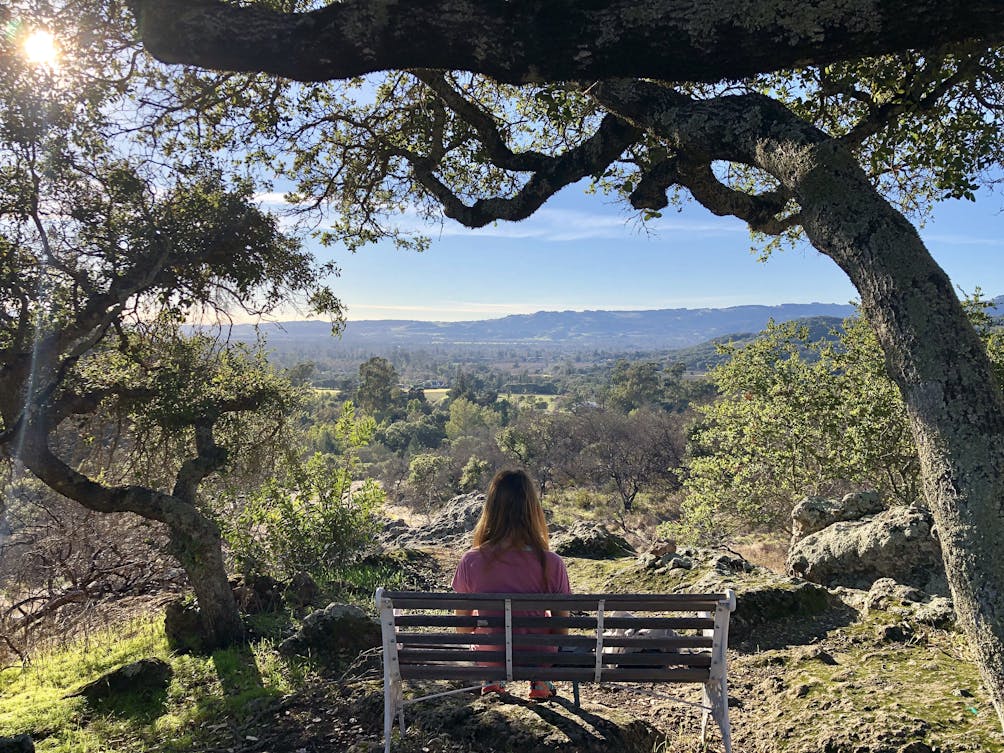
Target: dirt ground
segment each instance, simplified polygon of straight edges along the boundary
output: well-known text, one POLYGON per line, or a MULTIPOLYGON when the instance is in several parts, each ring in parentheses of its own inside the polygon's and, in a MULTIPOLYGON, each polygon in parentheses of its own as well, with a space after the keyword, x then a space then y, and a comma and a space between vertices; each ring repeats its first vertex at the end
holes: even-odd
MULTIPOLYGON (((907 624, 894 615, 876 612, 866 615, 836 597, 829 609, 815 616, 777 620, 762 626, 745 640, 733 642, 729 652, 730 712, 734 753, 1004 753, 1004 737, 959 632, 907 624)), ((702 742, 699 686, 582 684, 580 709, 573 705, 571 683, 558 683, 559 697, 541 703, 525 699, 526 683, 515 683, 509 697, 461 693, 408 706, 405 733, 394 727, 393 750, 397 753, 563 753, 601 751, 633 753, 699 753, 723 750, 720 734, 712 721, 706 746, 702 742)), ((206 751, 233 753, 375 753, 381 750, 383 702, 379 653, 374 649, 336 676, 319 679, 299 692, 268 705, 240 728, 221 729, 219 745, 206 751)), ((433 554, 434 581, 445 581, 460 553, 438 549, 433 554)), ((453 689, 455 683, 424 683, 408 692, 416 695, 453 689)))

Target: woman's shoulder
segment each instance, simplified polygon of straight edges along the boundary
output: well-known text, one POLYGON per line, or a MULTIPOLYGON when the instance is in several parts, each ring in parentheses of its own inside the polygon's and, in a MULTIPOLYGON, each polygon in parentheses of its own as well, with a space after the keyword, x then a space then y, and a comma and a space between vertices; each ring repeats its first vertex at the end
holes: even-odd
POLYGON ((552 551, 548 550, 545 555, 550 562, 560 563, 564 567, 564 561, 562 557, 556 553, 552 551))
POLYGON ((481 548, 477 547, 472 547, 465 552, 461 557, 460 561, 463 562, 480 559, 485 555, 481 548))

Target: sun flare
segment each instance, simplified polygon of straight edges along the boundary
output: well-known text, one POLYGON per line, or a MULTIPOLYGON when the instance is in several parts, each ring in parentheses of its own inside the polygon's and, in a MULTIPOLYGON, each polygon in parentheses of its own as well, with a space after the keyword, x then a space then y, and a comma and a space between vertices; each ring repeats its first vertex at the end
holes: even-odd
POLYGON ((58 50, 54 36, 50 32, 43 30, 36 30, 25 38, 22 47, 26 59, 33 64, 54 66, 57 62, 58 50))

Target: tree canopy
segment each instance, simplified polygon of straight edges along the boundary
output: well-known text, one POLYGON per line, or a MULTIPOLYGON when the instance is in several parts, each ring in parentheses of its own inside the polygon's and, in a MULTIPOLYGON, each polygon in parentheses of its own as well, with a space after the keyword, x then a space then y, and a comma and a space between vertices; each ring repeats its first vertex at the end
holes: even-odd
POLYGON ((899 208, 915 214, 943 197, 970 196, 1000 166, 1001 42, 1004 10, 999 3, 874 0, 827 5, 774 1, 694 3, 665 0, 538 3, 522 2, 233 4, 216 0, 132 0, 139 31, 148 50, 164 61, 218 70, 262 72, 319 85, 302 86, 258 75, 202 74, 197 78, 232 109, 215 120, 232 134, 258 132, 287 147, 297 200, 330 205, 337 215, 329 236, 353 247, 400 233, 386 217, 401 210, 450 217, 470 227, 527 217, 564 186, 586 178, 620 195, 645 217, 685 194, 717 214, 739 216, 757 233, 779 239, 803 237, 840 266, 856 287, 893 379, 903 395, 921 465, 924 492, 936 518, 959 618, 977 649, 981 671, 1004 721, 1004 600, 980 598, 979 593, 1004 593, 1004 557, 974 531, 1004 530, 1004 402, 982 343, 967 318, 951 285, 899 208), (389 70, 366 85, 350 77, 389 70))

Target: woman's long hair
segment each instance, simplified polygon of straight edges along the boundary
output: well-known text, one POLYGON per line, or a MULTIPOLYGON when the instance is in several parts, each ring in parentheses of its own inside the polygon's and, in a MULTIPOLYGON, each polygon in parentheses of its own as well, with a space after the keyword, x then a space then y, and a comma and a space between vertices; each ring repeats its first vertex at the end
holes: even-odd
POLYGON ((497 552, 504 548, 520 549, 528 547, 537 552, 546 577, 546 552, 549 548, 549 539, 546 521, 535 484, 523 470, 504 470, 497 473, 489 484, 484 507, 473 534, 474 547, 493 547, 497 552))

